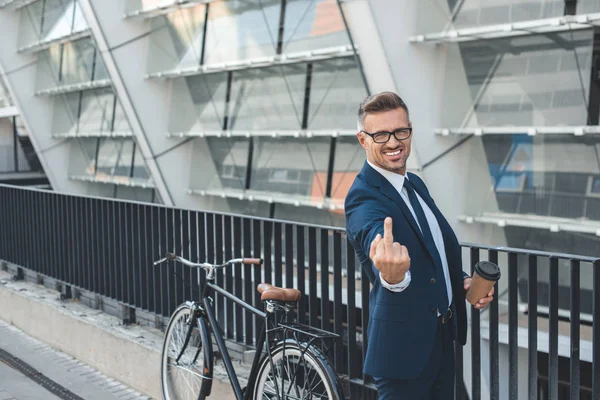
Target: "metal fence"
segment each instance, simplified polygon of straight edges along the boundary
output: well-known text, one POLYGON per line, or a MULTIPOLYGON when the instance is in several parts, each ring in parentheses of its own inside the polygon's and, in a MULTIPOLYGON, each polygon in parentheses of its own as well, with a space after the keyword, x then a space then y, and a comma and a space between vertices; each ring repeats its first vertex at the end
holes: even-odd
MULTIPOLYGON (((177 264, 164 268, 153 267, 152 263, 170 250, 187 258, 220 262, 233 257, 262 257, 264 266, 235 267, 218 273, 217 283, 257 307, 262 307, 256 285, 264 280, 277 285, 297 288, 305 294, 299 303, 297 317, 302 322, 342 334, 330 356, 346 384, 351 399, 377 398, 370 377, 362 375, 363 355, 368 341, 367 332, 369 282, 361 271, 341 229, 233 215, 170 208, 158 205, 70 195, 0 185, 0 259, 60 281, 68 286, 110 298, 129 307, 167 317, 182 301, 198 298, 205 277, 196 270, 177 264)), ((571 399, 600 399, 600 333, 597 315, 600 311, 600 262, 593 258, 515 249, 463 244, 464 262, 472 266, 482 258, 496 262, 508 271, 497 287, 497 300, 484 312, 470 311, 469 346, 456 348, 457 374, 456 399, 482 398, 482 376, 488 377, 491 399, 516 399, 525 391, 530 398, 559 399, 559 393, 569 392, 571 399), (566 338, 568 367, 564 378, 564 351, 559 355, 559 337, 566 338), (518 344, 518 336, 527 336, 526 346, 518 344), (540 333, 547 334, 548 343, 539 343, 540 333), (518 361, 526 351, 527 364, 518 361), (581 312, 582 307, 590 310, 591 316, 581 312), (540 362, 540 353, 548 355, 540 362), (528 378, 519 384, 519 376, 528 378), (505 355, 508 363, 500 362, 505 355)), ((218 319, 227 339, 250 347, 254 346, 260 322, 220 296, 215 301, 218 319)))

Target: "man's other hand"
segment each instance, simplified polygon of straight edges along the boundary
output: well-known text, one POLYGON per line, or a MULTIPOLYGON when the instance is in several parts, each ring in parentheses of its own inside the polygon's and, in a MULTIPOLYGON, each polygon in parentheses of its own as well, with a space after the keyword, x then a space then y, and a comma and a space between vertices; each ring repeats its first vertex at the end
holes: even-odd
MULTIPOLYGON (((476 304, 474 306, 476 309, 481 310, 485 308, 490 304, 493 299, 494 292, 494 288, 492 287, 491 291, 486 295, 488 296, 478 300, 476 304)), ((472 278, 468 277, 464 279, 464 287, 465 293, 470 287, 470 283, 471 285, 472 278)))

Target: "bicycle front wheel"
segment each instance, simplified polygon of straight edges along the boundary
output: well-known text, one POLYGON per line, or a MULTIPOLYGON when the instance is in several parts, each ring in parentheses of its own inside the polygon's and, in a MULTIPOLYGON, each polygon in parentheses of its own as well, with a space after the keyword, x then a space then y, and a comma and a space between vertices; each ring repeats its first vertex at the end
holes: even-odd
POLYGON ((175 310, 170 319, 165 334, 162 351, 161 364, 161 386, 164 400, 194 400, 205 397, 198 394, 207 395, 210 391, 210 377, 206 375, 210 368, 205 368, 211 364, 210 356, 206 350, 210 345, 210 339, 206 339, 207 335, 205 327, 201 319, 193 315, 193 309, 187 304, 182 304, 175 310))
POLYGON ((302 348, 297 343, 288 341, 277 346, 271 350, 272 363, 268 356, 263 359, 260 366, 253 392, 255 400, 282 400, 301 399, 322 400, 326 399, 333 400, 341 400, 345 397, 338 383, 335 373, 325 358, 313 348, 302 348))

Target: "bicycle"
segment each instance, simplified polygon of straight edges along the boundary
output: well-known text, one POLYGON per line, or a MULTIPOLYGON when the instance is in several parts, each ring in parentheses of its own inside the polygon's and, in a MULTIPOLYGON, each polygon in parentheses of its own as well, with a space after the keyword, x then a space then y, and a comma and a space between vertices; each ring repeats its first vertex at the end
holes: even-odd
POLYGON ((163 259, 155 261, 154 265, 169 261, 177 261, 190 267, 203 269, 206 273, 206 280, 200 302, 188 301, 178 306, 171 316, 165 332, 161 358, 161 385, 163 398, 167 400, 194 399, 203 400, 211 394, 214 360, 211 332, 214 336, 237 400, 275 399, 279 400, 320 399, 343 400, 344 396, 339 379, 326 356, 329 348, 339 336, 333 333, 298 323, 285 321, 289 312, 293 310, 301 296, 300 290, 280 288, 266 283, 259 284, 257 289, 260 293, 266 312, 257 309, 214 283, 216 271, 237 263, 261 265, 263 260, 254 258, 236 258, 222 264, 194 263, 169 252, 163 259), (257 330, 260 334, 247 385, 242 390, 217 321, 210 295, 214 290, 264 320, 264 329, 257 330), (316 343, 324 344, 324 352, 316 343))

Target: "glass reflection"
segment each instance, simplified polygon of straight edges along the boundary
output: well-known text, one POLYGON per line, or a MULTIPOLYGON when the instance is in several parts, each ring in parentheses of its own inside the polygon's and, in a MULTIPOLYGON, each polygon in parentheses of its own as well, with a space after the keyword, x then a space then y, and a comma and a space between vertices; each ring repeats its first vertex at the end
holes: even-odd
POLYGON ((314 64, 311 82, 309 117, 307 125, 308 129, 348 129, 352 130, 356 128, 357 101, 364 98, 367 94, 360 72, 353 58, 342 58, 342 59, 322 61, 314 64))
POLYGON ((293 195, 301 198, 322 202, 325 198, 330 147, 330 138, 313 138, 309 140, 302 140, 291 138, 254 138, 254 147, 252 169, 251 189, 260 191, 293 195))
POLYGON ((247 70, 234 73, 229 108, 229 118, 227 128, 233 130, 274 130, 278 129, 287 130, 301 129, 301 125, 306 76, 306 65, 302 64, 288 67, 273 67, 247 70))
POLYGON ((197 140, 195 148, 202 147, 202 152, 195 157, 194 167, 194 171, 198 171, 197 176, 193 177, 192 187, 199 189, 227 189, 244 190, 246 185, 246 177, 249 149, 249 139, 241 138, 207 138, 205 141, 197 140))
POLYGON ((556 136, 499 135, 482 137, 489 169, 493 182, 493 189, 500 211, 509 213, 537 215, 587 220, 600 220, 600 166, 598 159, 600 148, 600 138, 591 137, 577 138, 570 136, 556 136))
POLYGON ((37 64, 37 69, 36 86, 37 90, 41 90, 64 85, 69 85, 105 79, 108 79, 108 74, 103 63, 102 59, 91 38, 84 38, 82 39, 58 45, 53 45, 41 52, 41 55, 37 64))
POLYGON ((286 4, 286 11, 284 24, 283 47, 283 53, 289 53, 307 51, 323 48, 345 45, 349 45, 349 39, 336 0, 288 0, 286 4))
POLYGON ((196 132, 221 130, 223 127, 228 73, 201 75, 180 78, 173 80, 172 87, 173 94, 171 104, 169 127, 169 132, 196 132))
MULTIPOLYGON (((338 205, 343 205, 346 196, 355 178, 361 170, 366 159, 365 152, 359 143, 356 137, 338 137, 336 143, 336 148, 334 164, 334 171, 332 179, 332 184, 331 197, 334 203, 338 205)), ((343 214, 343 209, 339 211, 343 214)))
POLYGON ((196 7, 180 9, 152 19, 148 65, 149 73, 181 68, 194 67, 200 65, 204 31, 205 5, 200 5, 196 7))
POLYGON ((87 24, 80 8, 79 3, 75 0, 46 0, 34 2, 26 6, 21 12, 21 24, 19 30, 19 42, 21 46, 27 46, 39 41, 47 42, 55 40, 83 30, 87 29, 87 24))
POLYGON ((57 80, 60 84, 70 84, 84 82, 92 80, 94 64, 96 60, 96 49, 90 38, 76 41, 63 44, 63 53, 61 63, 61 72, 57 80))
POLYGON ((100 89, 96 90, 85 91, 81 93, 81 98, 80 111, 78 121, 78 132, 112 132, 112 123, 115 105, 115 97, 110 89, 100 89))
POLYGON ((562 16, 564 12, 565 4, 564 0, 465 0, 461 2, 451 0, 447 0, 450 10, 454 10, 456 14, 454 24, 456 28, 470 27, 532 20, 562 16))
POLYGON ((8 90, 4 84, 3 79, 0 79, 0 108, 3 107, 7 107, 12 105, 13 103, 8 91, 8 90))
POLYGON ((460 109, 454 92, 445 93, 448 102, 453 101, 454 106, 445 108, 445 125, 454 124, 457 119, 462 121, 461 126, 473 127, 482 126, 500 126, 504 125, 525 126, 587 125, 587 99, 589 91, 589 77, 591 72, 592 30, 527 37, 469 42, 460 44, 460 50, 471 98, 472 105, 464 116, 458 115, 460 109))
POLYGON ((281 2, 263 2, 259 0, 231 0, 212 3, 210 4, 207 25, 205 59, 205 64, 214 64, 275 55, 277 41, 281 2))

